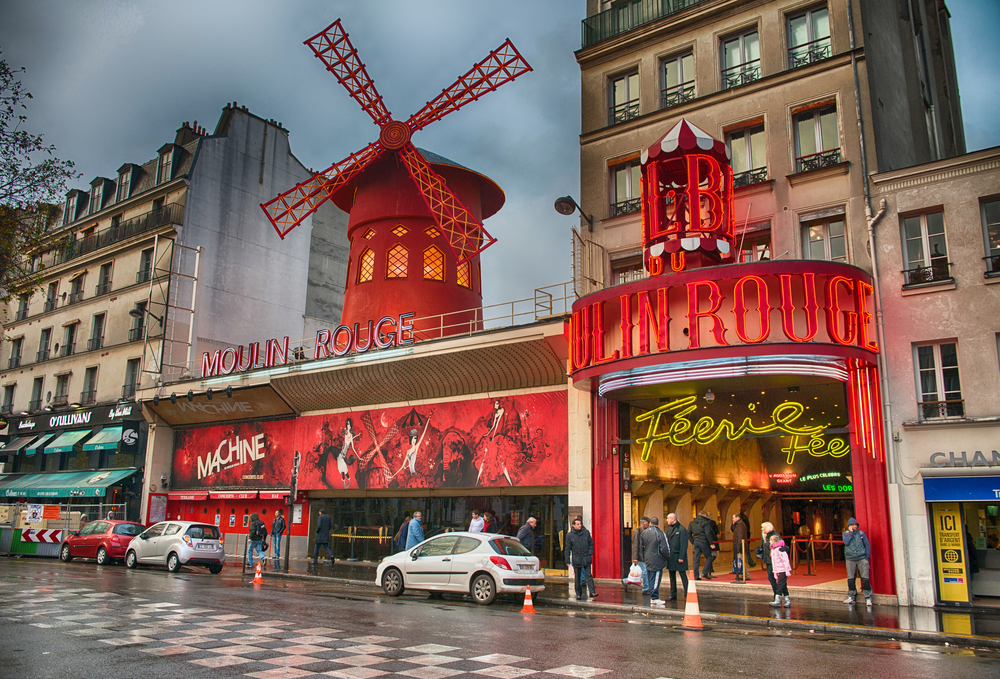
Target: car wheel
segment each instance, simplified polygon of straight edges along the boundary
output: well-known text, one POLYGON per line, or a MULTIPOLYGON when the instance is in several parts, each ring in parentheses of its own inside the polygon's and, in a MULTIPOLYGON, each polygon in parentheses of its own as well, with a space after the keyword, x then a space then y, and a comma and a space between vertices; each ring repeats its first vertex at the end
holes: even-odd
POLYGON ((96 558, 98 565, 108 565, 112 562, 107 552, 104 547, 100 547, 97 552, 96 558))
POLYGON ((125 562, 127 567, 131 569, 135 569, 138 565, 136 553, 130 549, 126 555, 125 562))
POLYGON ((489 574, 481 573, 473 578, 470 587, 470 593, 473 599, 477 604, 484 605, 488 605, 492 603, 496 596, 496 588, 494 579, 489 574))
POLYGON ((394 597, 401 595, 404 591, 405 587, 402 574, 397 568, 389 568, 383 573, 382 580, 382 588, 387 595, 394 597))
POLYGON ((181 568, 181 563, 177 554, 172 552, 167 559, 167 567, 170 572, 175 573, 179 572, 181 568))
POLYGON ((72 556, 70 552, 70 548, 68 544, 64 544, 61 550, 60 557, 63 562, 69 562, 72 560, 72 556))
POLYGON ((214 565, 216 566, 211 566, 210 565, 209 570, 211 574, 219 574, 223 570, 223 566, 221 565, 214 565))

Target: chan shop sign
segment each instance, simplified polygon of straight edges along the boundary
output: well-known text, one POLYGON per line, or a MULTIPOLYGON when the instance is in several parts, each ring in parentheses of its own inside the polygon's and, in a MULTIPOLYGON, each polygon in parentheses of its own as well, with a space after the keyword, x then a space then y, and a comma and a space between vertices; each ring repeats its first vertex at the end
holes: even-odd
POLYGON ((775 343, 822 343, 851 347, 874 353, 878 351, 874 324, 875 302, 871 279, 864 271, 853 266, 831 262, 791 261, 730 265, 664 275, 610 288, 577 300, 567 326, 571 373, 632 358, 702 349, 775 343))

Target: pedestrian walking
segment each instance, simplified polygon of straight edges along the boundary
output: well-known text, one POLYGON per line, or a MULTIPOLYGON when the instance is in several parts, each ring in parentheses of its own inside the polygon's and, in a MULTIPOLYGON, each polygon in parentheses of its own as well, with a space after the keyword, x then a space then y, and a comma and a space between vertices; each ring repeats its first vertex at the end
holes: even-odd
POLYGON ((749 539, 749 525, 744 522, 741 514, 733 514, 732 519, 731 531, 732 529, 733 567, 732 573, 738 577, 748 581, 750 580, 747 568, 750 562, 749 539))
POLYGON ((408 530, 408 525, 411 520, 411 515, 407 512, 404 516, 403 522, 394 537, 393 540, 394 545, 398 548, 397 552, 406 550, 406 546, 408 530))
POLYGON ((572 528, 566 537, 565 562, 571 566, 574 572, 574 581, 577 600, 587 600, 587 590, 592 598, 596 598, 597 594, 595 584, 591 572, 594 550, 594 544, 591 534, 583 525, 581 517, 575 517, 572 522, 572 528))
POLYGON ((761 524, 761 533, 762 537, 761 544, 757 547, 756 552, 757 556, 765 563, 768 580, 772 588, 772 592, 777 600, 777 584, 771 559, 770 540, 772 536, 777 534, 774 530, 773 524, 769 522, 765 522, 761 524))
POLYGON ((534 517, 529 517, 519 530, 516 537, 527 550, 533 555, 535 550, 535 546, 536 536, 534 530, 537 524, 537 519, 534 517))
POLYGON ((422 512, 415 511, 407 527, 406 549, 408 550, 420 543, 424 541, 424 530, 422 524, 422 512))
POLYGON ((272 547, 273 557, 276 563, 280 558, 280 549, 281 541, 286 525, 282 509, 278 509, 271 526, 272 547))
POLYGON ((786 544, 779 534, 775 533, 769 537, 770 553, 773 573, 776 581, 774 601, 769 604, 773 607, 781 607, 783 602, 785 608, 790 608, 791 604, 787 583, 787 579, 792 573, 790 562, 788 555, 784 550, 786 544))
POLYGON ((718 548, 717 543, 717 525, 710 517, 708 511, 704 510, 689 524, 689 540, 694 545, 693 560, 693 574, 695 581, 702 578, 711 579, 712 563, 715 557, 715 552, 718 548), (705 558, 705 564, 700 577, 698 572, 702 554, 705 558))
POLYGON ((484 514, 484 522, 483 533, 497 533, 498 529, 498 524, 493 510, 487 509, 484 514))
MULTIPOLYGON (((640 547, 640 539, 641 535, 650 525, 650 521, 649 517, 644 516, 640 518, 639 526, 633 529, 632 534, 632 547, 631 551, 632 565, 639 567, 642 573, 642 592, 646 593, 648 589, 648 572, 647 567, 642 558, 640 547)), ((627 589, 628 584, 626 579, 622 578, 623 588, 627 589)))
POLYGON ((319 509, 315 539, 313 565, 318 564, 320 547, 322 546, 329 555, 331 566, 335 560, 332 552, 329 547, 332 522, 331 518, 324 509, 319 509))
POLYGON ((675 512, 667 515, 667 526, 666 537, 669 553, 667 560, 667 566, 670 576, 670 595, 667 600, 676 600, 677 596, 676 576, 679 572, 685 596, 688 588, 687 565, 687 553, 689 541, 689 535, 687 529, 678 521, 675 512))
POLYGON ((260 521, 258 513, 251 513, 250 518, 248 536, 248 546, 247 567, 254 568, 254 551, 258 553, 262 565, 266 558, 264 543, 267 537, 267 529, 263 521, 260 521))
POLYGON ((869 576, 870 569, 871 547, 868 537, 861 529, 857 518, 851 517, 848 522, 848 530, 843 532, 844 551, 847 573, 849 595, 844 603, 854 604, 857 596, 856 585, 856 577, 860 575, 862 586, 862 591, 868 607, 873 606, 872 591, 869 576))
POLYGON ((469 528, 469 532, 484 532, 484 525, 485 523, 478 510, 472 510, 472 517, 469 528))
POLYGON ((640 552, 647 569, 648 586, 646 590, 650 597, 650 606, 664 606, 665 604, 659 597, 659 589, 663 570, 666 566, 669 554, 669 548, 665 535, 658 527, 658 517, 653 516, 649 521, 649 528, 643 531, 640 540, 640 552))

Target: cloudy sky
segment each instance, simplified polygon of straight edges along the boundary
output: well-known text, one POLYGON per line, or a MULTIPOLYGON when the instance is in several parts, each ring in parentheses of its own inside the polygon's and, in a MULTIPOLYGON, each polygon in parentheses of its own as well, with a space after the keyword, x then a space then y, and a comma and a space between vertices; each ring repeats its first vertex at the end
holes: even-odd
MULTIPOLYGON (((535 70, 416 134, 414 143, 489 175, 506 190, 507 206, 485 226, 500 241, 483 254, 485 303, 489 304, 531 297, 534 289, 571 279, 571 228, 578 220, 556 214, 552 206, 555 197, 579 192, 579 70, 572 52, 578 48, 585 0, 379 0, 325 2, 240 0, 133 2, 126 0, 32 1, 0 0, 0 51, 10 65, 28 68, 22 79, 34 97, 28 110, 30 131, 43 133, 61 158, 74 160, 83 176, 74 186, 84 188, 95 176, 112 176, 121 163, 149 161, 183 121, 195 121, 213 131, 223 105, 236 100, 261 117, 279 120, 289 129, 293 153, 308 167, 324 168, 377 138, 377 128, 302 43, 340 16, 394 118, 405 119, 509 36, 535 70)), ((1000 20, 1000 4, 994 0, 950 0, 969 151, 1000 144, 996 111, 1000 110, 1000 53, 992 47, 1000 20)))

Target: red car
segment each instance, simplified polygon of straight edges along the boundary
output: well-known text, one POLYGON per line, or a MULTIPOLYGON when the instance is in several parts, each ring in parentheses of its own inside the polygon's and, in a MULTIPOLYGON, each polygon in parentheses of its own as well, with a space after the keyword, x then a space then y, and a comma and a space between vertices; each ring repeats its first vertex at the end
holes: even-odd
POLYGON ((145 526, 133 522, 113 520, 96 520, 87 524, 79 531, 73 531, 63 542, 60 557, 65 563, 75 558, 95 558, 100 566, 123 560, 130 541, 145 530, 145 526))

